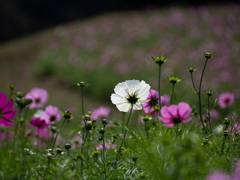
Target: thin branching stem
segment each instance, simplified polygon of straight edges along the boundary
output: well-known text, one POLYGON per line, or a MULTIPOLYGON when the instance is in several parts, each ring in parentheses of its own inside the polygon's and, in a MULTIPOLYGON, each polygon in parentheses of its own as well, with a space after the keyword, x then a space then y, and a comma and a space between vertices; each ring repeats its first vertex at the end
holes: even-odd
POLYGON ((202 115, 201 99, 201 88, 203 76, 205 69, 208 59, 206 57, 206 59, 203 69, 200 80, 199 89, 198 93, 199 101, 199 113, 201 122, 204 129, 207 135, 207 133, 208 133, 206 128, 203 122, 202 115))
MULTIPOLYGON (((160 109, 161 111, 161 98, 160 85, 161 69, 161 65, 159 65, 159 70, 158 81, 158 85, 159 99, 159 103, 160 109)), ((160 111, 159 112, 160 115, 160 111)))
POLYGON ((84 112, 84 106, 83 93, 83 86, 82 88, 82 115, 83 117, 85 113, 84 112))
POLYGON ((174 91, 174 83, 172 83, 172 90, 171 95, 170 104, 172 104, 174 91))
MULTIPOLYGON (((127 132, 125 128, 124 136, 120 145, 117 156, 116 155, 116 159, 117 161, 120 154, 122 145, 124 141, 126 136, 126 132, 127 132)), ((124 127, 127 128, 131 115, 133 107, 133 104, 131 104, 131 107, 129 115, 126 126, 124 127)))
POLYGON ((52 146, 52 150, 53 150, 55 146, 56 140, 60 131, 66 120, 64 117, 64 120, 59 129, 56 135, 52 146))
POLYGON ((191 78, 194 89, 197 93, 198 93, 198 92, 195 85, 193 77, 193 73, 191 71, 191 78))
POLYGON ((210 96, 208 96, 208 116, 209 124, 211 133, 212 135, 212 131, 210 119, 210 111, 209 106, 210 96))

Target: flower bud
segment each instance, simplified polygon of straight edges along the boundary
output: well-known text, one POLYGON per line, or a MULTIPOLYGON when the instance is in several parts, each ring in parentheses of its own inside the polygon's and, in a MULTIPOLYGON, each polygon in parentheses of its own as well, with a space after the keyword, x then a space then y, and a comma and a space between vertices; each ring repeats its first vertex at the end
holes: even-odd
POLYGON ((71 148, 71 144, 70 143, 66 143, 65 145, 65 149, 68 150, 71 148))
POLYGON ((138 159, 138 157, 134 156, 136 157, 132 157, 132 159, 135 163, 138 159))
POLYGON ((109 122, 105 119, 102 119, 102 125, 107 125, 108 123, 109 122))
POLYGON ((80 153, 76 153, 75 155, 76 159, 82 159, 83 157, 84 156, 80 153))
POLYGON ((99 131, 100 134, 104 134, 105 133, 105 129, 104 128, 100 128, 99 131))
POLYGON ((210 90, 207 91, 205 91, 205 94, 210 97, 211 96, 215 93, 210 90))
POLYGON ((92 154, 92 158, 95 160, 97 160, 98 156, 99 158, 100 152, 98 151, 94 151, 92 154))
POLYGON ((26 154, 26 155, 30 155, 31 154, 29 149, 25 148, 24 149, 24 150, 26 154))
POLYGON ((9 88, 12 92, 15 88, 15 87, 12 83, 9 87, 9 88))
POLYGON ((72 116, 69 110, 66 110, 66 111, 62 113, 62 116, 66 119, 71 119, 72 117, 72 116))
POLYGON ((228 130, 225 130, 223 134, 226 138, 229 134, 228 130))
POLYGON ((223 121, 223 122, 227 127, 230 123, 230 120, 227 118, 226 117, 223 121))
POLYGON ((98 138, 99 141, 102 141, 103 139, 102 135, 101 137, 100 135, 98 138))
POLYGON ((92 129, 92 121, 87 121, 85 125, 85 129, 89 131, 90 130, 92 129))
POLYGON ((17 92, 16 94, 15 92, 15 97, 18 98, 22 98, 26 95, 25 94, 21 92, 17 92))
POLYGON ((211 53, 207 52, 205 54, 204 52, 204 57, 205 55, 206 59, 210 59, 214 57, 213 56, 211 53))
POLYGON ((59 154, 63 153, 61 152, 63 151, 59 148, 56 149, 59 154))
POLYGON ((201 142, 205 145, 208 145, 209 144, 209 140, 207 139, 205 139, 201 142))
POLYGON ((151 116, 142 116, 143 121, 146 122, 150 121, 152 118, 151 116))
POLYGON ((163 64, 167 61, 166 55, 164 58, 161 54, 159 56, 155 58, 152 56, 153 61, 161 66, 163 64))
POLYGON ((176 76, 170 76, 168 79, 169 82, 173 84, 175 84, 181 81, 181 79, 176 76))
POLYGON ((50 128, 52 133, 56 133, 57 132, 57 128, 55 126, 51 126, 51 128, 50 128))
POLYGON ((85 82, 81 81, 80 83, 77 83, 77 86, 84 87, 88 86, 87 85, 85 82))
POLYGON ((195 68, 189 67, 188 70, 188 72, 192 73, 197 69, 195 68))
POLYGON ((155 106, 153 107, 154 111, 158 111, 156 112, 160 111, 160 106, 155 106))
POLYGON ((34 101, 31 99, 25 99, 26 106, 27 105, 28 105, 32 103, 34 101))
POLYGON ((50 159, 54 156, 50 153, 46 153, 48 154, 46 155, 48 159, 50 159))
POLYGON ((91 116, 93 114, 91 113, 93 112, 89 111, 86 113, 91 116))
POLYGON ((84 118, 85 120, 90 121, 91 119, 90 115, 86 114, 85 113, 84 118))

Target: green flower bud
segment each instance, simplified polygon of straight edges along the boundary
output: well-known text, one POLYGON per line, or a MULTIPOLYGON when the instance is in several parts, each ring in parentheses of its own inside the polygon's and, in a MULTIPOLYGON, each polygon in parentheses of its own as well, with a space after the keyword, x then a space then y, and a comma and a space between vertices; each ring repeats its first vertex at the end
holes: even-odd
POLYGON ((100 135, 98 138, 99 141, 102 141, 103 139, 102 135, 101 137, 100 135))
POLYGON ((155 58, 152 56, 153 61, 158 64, 160 65, 164 64, 167 60, 166 56, 164 57, 160 54, 159 56, 155 58))
POLYGON ((133 158, 132 156, 132 159, 135 163, 138 159, 138 157, 134 156, 133 158))
POLYGON ((228 130, 225 130, 223 134, 226 138, 229 134, 228 130))
POLYGON ((97 160, 100 154, 100 152, 98 151, 94 151, 92 154, 92 158, 95 160, 97 160))
POLYGON ((54 156, 50 153, 46 153, 48 154, 46 155, 48 159, 50 159, 54 156))
POLYGON ((205 54, 204 52, 204 57, 205 55, 206 59, 210 59, 214 57, 213 56, 211 53, 207 52, 205 54))
POLYGON ((83 157, 84 156, 80 153, 76 153, 75 155, 76 159, 82 159, 83 157))
POLYGON ((207 139, 205 139, 202 141, 203 145, 208 145, 209 144, 209 140, 207 139))
POLYGON ((63 151, 59 148, 56 149, 59 154, 61 154, 63 151))
POLYGON ((230 123, 230 120, 227 118, 226 117, 223 121, 223 122, 227 127, 230 123))
POLYGON ((89 131, 90 130, 92 129, 92 121, 87 121, 85 125, 85 129, 89 131))
POLYGON ((99 131, 100 134, 104 134, 105 132, 105 128, 100 128, 99 131))
POLYGON ((152 118, 151 116, 142 116, 143 121, 146 122, 150 121, 152 118))
POLYGON ((168 79, 169 82, 173 84, 175 84, 181 81, 181 79, 176 76, 170 76, 168 79))
POLYGON ((85 82, 81 81, 80 83, 77 83, 77 86, 84 87, 88 86, 85 82))
POLYGON ((56 133, 57 132, 57 128, 55 126, 51 126, 51 128, 50 128, 52 133, 56 133))
POLYGON ((108 123, 109 122, 105 119, 102 119, 102 125, 107 125, 108 123))
POLYGON ((26 95, 25 94, 21 92, 17 92, 16 94, 15 92, 15 97, 18 98, 22 98, 26 95))
POLYGON ((189 67, 188 70, 188 72, 192 73, 197 69, 195 68, 189 67))
POLYGON ((66 111, 62 113, 62 116, 66 119, 71 119, 72 117, 72 116, 69 110, 66 110, 66 111))
POLYGON ((9 88, 12 92, 15 88, 15 87, 12 83, 9 87, 9 88))
POLYGON ((211 96, 215 93, 210 90, 207 91, 205 91, 205 93, 207 96, 211 96))
POLYGON ((70 143, 66 143, 65 145, 65 149, 68 150, 71 148, 71 144, 70 143))
POLYGON ((93 112, 89 111, 86 113, 91 116, 93 114, 91 113, 93 112))
POLYGON ((158 111, 156 112, 160 111, 160 106, 155 106, 153 107, 154 111, 158 111))

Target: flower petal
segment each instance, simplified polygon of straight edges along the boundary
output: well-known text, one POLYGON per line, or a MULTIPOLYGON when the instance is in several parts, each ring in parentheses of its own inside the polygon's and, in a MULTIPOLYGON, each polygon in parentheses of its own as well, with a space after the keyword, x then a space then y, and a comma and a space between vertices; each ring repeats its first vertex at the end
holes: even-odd
POLYGON ((139 86, 139 89, 138 96, 140 99, 141 100, 146 100, 149 94, 149 91, 151 87, 147 84, 146 85, 145 81, 142 80, 139 86))
POLYGON ((133 107, 134 110, 138 110, 142 109, 142 105, 140 104, 134 104, 133 107))
POLYGON ((180 102, 178 105, 179 114, 180 118, 185 118, 189 116, 192 110, 191 108, 188 104, 184 102, 180 102))
POLYGON ((173 123, 168 123, 166 124, 161 124, 164 126, 170 127, 174 127, 176 125, 173 123))
POLYGON ((123 97, 126 97, 128 93, 127 89, 128 89, 127 85, 123 82, 124 83, 119 83, 115 86, 114 91, 115 93, 123 97))
POLYGON ((159 119, 160 120, 164 122, 165 123, 171 123, 173 121, 170 119, 162 117, 158 117, 159 119))
POLYGON ((2 110, 2 113, 7 113, 5 112, 11 111, 12 107, 13 109, 14 103, 13 99, 12 98, 2 110))
POLYGON ((111 100, 113 104, 123 103, 127 102, 126 98, 121 96, 118 94, 112 94, 111 96, 111 100))
POLYGON ((133 92, 134 95, 135 93, 139 88, 140 82, 139 80, 128 80, 126 81, 125 82, 126 87, 127 86, 129 90, 129 91, 130 96, 133 92))
POLYGON ((191 120, 193 118, 191 117, 184 119, 180 122, 185 123, 191 120))
POLYGON ((168 107, 167 106, 163 106, 161 109, 161 111, 160 111, 162 116, 165 118, 172 118, 172 117, 169 113, 168 107))
POLYGON ((9 120, 2 118, 0 120, 0 126, 3 127, 14 127, 14 124, 9 120))
POLYGON ((7 101, 7 97, 4 93, 0 93, 0 109, 1 111, 3 107, 4 109, 4 107, 7 103, 8 99, 7 101))
POLYGON ((16 115, 17 114, 17 110, 12 110, 14 111, 9 111, 3 114, 2 116, 7 119, 9 120, 13 119, 16 115))
POLYGON ((122 103, 116 104, 117 107, 119 111, 126 112, 128 112, 130 110, 131 104, 126 102, 127 103, 122 103))
POLYGON ((174 117, 178 117, 178 106, 176 105, 172 105, 168 107, 168 111, 171 116, 174 117))

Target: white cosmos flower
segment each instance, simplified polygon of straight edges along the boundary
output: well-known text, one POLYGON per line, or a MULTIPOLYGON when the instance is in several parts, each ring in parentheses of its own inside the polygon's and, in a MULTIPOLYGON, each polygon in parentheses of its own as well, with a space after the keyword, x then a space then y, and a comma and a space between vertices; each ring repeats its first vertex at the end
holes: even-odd
POLYGON ((120 83, 117 84, 114 89, 115 94, 114 92, 111 96, 111 99, 112 103, 116 105, 119 111, 126 112, 127 112, 131 109, 131 105, 133 105, 133 109, 135 110, 139 110, 142 109, 142 104, 147 102, 149 100, 146 100, 148 96, 150 88, 151 87, 142 80, 141 82, 138 80, 127 80, 127 81, 120 83))

